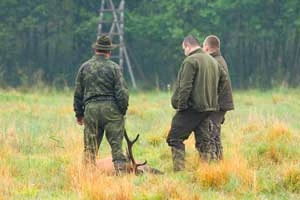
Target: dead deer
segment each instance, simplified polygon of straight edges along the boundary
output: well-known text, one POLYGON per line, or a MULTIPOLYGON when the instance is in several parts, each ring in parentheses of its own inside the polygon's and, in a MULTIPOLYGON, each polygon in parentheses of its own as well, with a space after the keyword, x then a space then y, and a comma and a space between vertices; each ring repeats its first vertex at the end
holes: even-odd
MULTIPOLYGON (((124 136, 127 143, 127 150, 126 150, 129 161, 126 168, 128 173, 133 173, 137 175, 145 173, 159 174, 163 174, 164 173, 159 170, 151 167, 147 165, 147 160, 142 163, 137 163, 134 158, 133 155, 132 148, 134 143, 138 140, 139 136, 139 134, 137 135, 135 139, 131 141, 128 136, 126 130, 124 132, 124 136)), ((115 172, 111 156, 102 159, 98 159, 96 162, 96 168, 107 174, 113 175, 115 172)))

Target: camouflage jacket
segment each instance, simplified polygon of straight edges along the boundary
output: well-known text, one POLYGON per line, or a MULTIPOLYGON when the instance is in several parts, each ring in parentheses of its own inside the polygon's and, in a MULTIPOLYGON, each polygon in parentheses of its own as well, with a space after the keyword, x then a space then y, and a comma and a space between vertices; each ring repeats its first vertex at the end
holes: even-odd
POLYGON ((115 63, 103 55, 95 55, 89 60, 81 65, 77 75, 75 85, 74 102, 73 104, 76 117, 80 117, 84 116, 84 109, 86 104, 92 101, 103 100, 115 101, 119 108, 121 113, 125 115, 127 110, 129 97, 128 90, 127 86, 123 77, 120 67, 115 63))
POLYGON ((173 107, 179 111, 191 108, 199 112, 210 111, 215 111, 219 110, 218 99, 218 89, 219 81, 222 85, 226 81, 227 77, 226 72, 219 65, 216 60, 209 55, 205 53, 202 49, 198 49, 185 58, 182 64, 178 74, 175 91, 172 97, 171 102, 173 107))
POLYGON ((222 87, 219 92, 219 102, 220 110, 225 111, 233 110, 234 108, 234 107, 231 82, 228 68, 227 64, 220 52, 214 52, 210 54, 210 55, 214 57, 217 61, 223 68, 226 72, 228 76, 228 78, 227 80, 222 87))

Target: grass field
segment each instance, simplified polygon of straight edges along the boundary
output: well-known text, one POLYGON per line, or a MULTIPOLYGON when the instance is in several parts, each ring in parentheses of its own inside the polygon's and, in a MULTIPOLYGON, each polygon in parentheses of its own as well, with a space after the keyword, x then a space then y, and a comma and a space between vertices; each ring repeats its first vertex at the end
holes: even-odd
MULTIPOLYGON (((186 141, 187 151, 186 171, 174 174, 172 170, 171 152, 165 142, 166 137, 174 111, 171 107, 169 101, 170 97, 167 92, 136 92, 131 95, 130 104, 127 116, 126 128, 132 139, 138 132, 141 136, 134 148, 135 158, 141 160, 146 159, 150 165, 164 171, 164 175, 158 176, 147 174, 140 176, 129 175, 118 177, 104 175, 99 172, 92 173, 81 168, 82 150, 82 128, 76 124, 72 108, 72 91, 58 92, 50 90, 26 92, 0 90, 0 199, 115 199, 119 200, 136 199, 185 199, 300 199, 300 89, 288 89, 284 88, 266 91, 251 90, 247 91, 235 91, 234 96, 236 109, 226 115, 226 121, 222 128, 222 135, 225 157, 223 162, 207 164, 199 163, 193 137, 186 141)), ((110 148, 104 138, 99 151, 99 159, 110 155, 110 148)))

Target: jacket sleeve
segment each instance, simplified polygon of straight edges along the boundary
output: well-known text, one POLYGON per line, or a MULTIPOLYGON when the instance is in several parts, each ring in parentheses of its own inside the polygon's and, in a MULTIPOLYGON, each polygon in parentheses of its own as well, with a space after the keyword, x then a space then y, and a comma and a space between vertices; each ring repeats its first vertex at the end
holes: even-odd
POLYGON ((194 66, 189 62, 185 62, 183 65, 182 72, 181 70, 180 76, 178 92, 178 110, 180 111, 185 110, 189 108, 189 98, 190 98, 193 87, 194 77, 196 72, 194 66))
POLYGON ((221 93, 222 95, 222 92, 226 90, 226 89, 229 85, 227 84, 230 84, 228 77, 228 75, 226 71, 227 71, 223 66, 223 65, 218 64, 220 74, 218 86, 218 91, 219 97, 221 93))
POLYGON ((178 83, 176 83, 175 89, 174 93, 171 98, 171 104, 174 109, 178 109, 178 83))
POLYGON ((84 101, 83 103, 84 96, 83 73, 82 74, 83 68, 83 66, 81 66, 76 77, 75 84, 75 88, 74 97, 73 106, 76 118, 77 117, 83 117, 84 115, 84 101))
POLYGON ((122 114, 125 115, 127 111, 128 107, 129 98, 129 94, 128 90, 127 85, 122 74, 120 67, 116 67, 115 70, 116 79, 115 80, 115 96, 117 104, 122 114))

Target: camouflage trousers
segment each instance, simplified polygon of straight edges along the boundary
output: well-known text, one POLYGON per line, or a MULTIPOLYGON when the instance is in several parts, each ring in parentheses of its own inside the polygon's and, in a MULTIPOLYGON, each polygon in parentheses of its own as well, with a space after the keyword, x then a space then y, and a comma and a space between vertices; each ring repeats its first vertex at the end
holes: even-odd
POLYGON ((94 102, 91 102, 86 105, 84 115, 84 163, 91 163, 95 164, 95 161, 98 150, 104 135, 104 132, 106 137, 111 148, 112 160, 113 160, 116 171, 125 170, 126 159, 123 153, 122 148, 122 143, 124 135, 124 117, 120 112, 115 102, 111 101, 98 101, 94 102))
POLYGON ((212 132, 211 137, 212 137, 211 141, 212 141, 211 145, 212 153, 215 154, 211 156, 217 157, 215 158, 218 160, 222 160, 223 158, 223 148, 221 140, 221 125, 222 125, 224 121, 224 117, 226 113, 226 111, 219 111, 217 112, 212 112, 212 113, 209 117, 213 124, 212 132))
POLYGON ((195 138, 195 146, 199 153, 201 159, 205 160, 209 160, 211 139, 210 126, 210 121, 208 117, 211 112, 198 112, 190 109, 179 112, 176 113, 172 120, 171 127, 167 137, 167 144, 171 147, 173 163, 173 167, 174 171, 179 171, 185 169, 185 145, 183 142, 188 139, 192 132, 194 132, 195 138))

